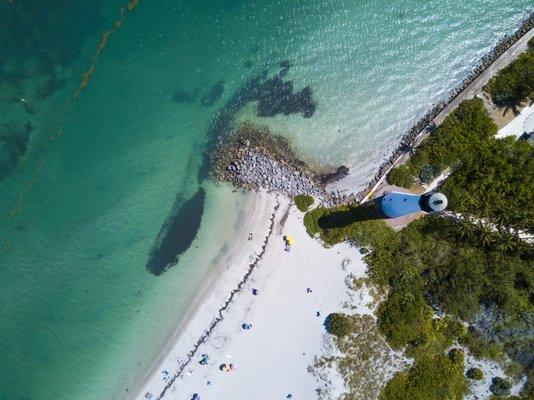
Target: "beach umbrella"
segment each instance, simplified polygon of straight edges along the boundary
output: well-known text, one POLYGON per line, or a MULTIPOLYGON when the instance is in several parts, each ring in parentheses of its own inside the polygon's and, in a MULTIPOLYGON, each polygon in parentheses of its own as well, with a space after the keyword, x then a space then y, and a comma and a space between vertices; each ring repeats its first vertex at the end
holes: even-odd
POLYGON ((293 245, 295 242, 292 236, 290 235, 286 235, 285 238, 286 243, 289 245, 293 245))

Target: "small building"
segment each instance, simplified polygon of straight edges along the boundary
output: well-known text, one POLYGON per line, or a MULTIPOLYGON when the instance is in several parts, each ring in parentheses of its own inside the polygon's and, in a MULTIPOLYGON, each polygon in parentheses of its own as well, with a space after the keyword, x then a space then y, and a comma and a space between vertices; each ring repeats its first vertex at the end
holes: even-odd
POLYGON ((418 195, 409 193, 393 192, 388 193, 381 198, 381 208, 383 213, 390 218, 396 218, 421 211, 429 213, 441 212, 447 207, 448 201, 445 195, 436 191, 432 191, 422 195, 418 195))

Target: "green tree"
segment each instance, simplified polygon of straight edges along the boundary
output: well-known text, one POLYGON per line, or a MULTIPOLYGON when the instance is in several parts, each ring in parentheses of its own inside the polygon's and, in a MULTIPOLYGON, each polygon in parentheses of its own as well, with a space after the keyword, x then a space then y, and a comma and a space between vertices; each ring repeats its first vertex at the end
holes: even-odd
POLYGON ((490 385, 490 389, 492 393, 499 397, 505 397, 509 395, 510 394, 510 390, 512 386, 510 382, 503 378, 499 377, 494 377, 492 380, 492 384, 490 385))
POLYGON ((300 194, 296 196, 295 196, 294 200, 297 207, 301 212, 306 212, 309 208, 314 202, 314 198, 313 197, 309 195, 300 194))
POLYGON ((476 380, 482 380, 484 376, 483 371, 479 368, 474 367, 467 370, 466 375, 469 379, 476 380))
POLYGON ((520 103, 534 94, 534 52, 530 51, 520 55, 514 62, 502 70, 488 82, 484 89, 491 97, 494 103, 500 106, 510 107, 515 109, 520 103))
POLYGON ((436 265, 428 271, 427 280, 427 289, 432 298, 447 312, 463 319, 468 319, 474 315, 479 309, 479 302, 487 283, 487 279, 484 270, 480 264, 480 254, 476 251, 460 249, 455 253, 450 254, 444 262, 436 265))
POLYGON ((439 176, 439 170, 436 166, 429 164, 422 167, 420 174, 420 176, 419 174, 420 180, 424 183, 429 183, 439 176))
POLYGON ((331 334, 341 338, 349 334, 353 331, 352 322, 349 316, 343 314, 337 313, 331 313, 327 318, 326 323, 327 331, 331 334))
POLYGON ((405 164, 391 170, 387 176, 387 182, 393 185, 405 188, 410 188, 414 181, 414 179, 410 172, 409 168, 405 164))
POLYGON ((436 174, 449 166, 452 167, 461 161, 463 156, 467 155, 471 149, 486 139, 493 136, 497 133, 497 126, 488 116, 482 100, 478 98, 465 100, 451 113, 446 117, 442 123, 417 149, 416 153, 407 163, 413 175, 420 175, 424 166, 431 164, 437 169, 436 174))
POLYGON ((430 328, 432 320, 432 311, 426 302, 420 290, 398 290, 389 294, 386 300, 381 303, 378 310, 378 322, 380 329, 384 334, 392 347, 399 348, 411 342, 425 337, 426 333, 430 328))

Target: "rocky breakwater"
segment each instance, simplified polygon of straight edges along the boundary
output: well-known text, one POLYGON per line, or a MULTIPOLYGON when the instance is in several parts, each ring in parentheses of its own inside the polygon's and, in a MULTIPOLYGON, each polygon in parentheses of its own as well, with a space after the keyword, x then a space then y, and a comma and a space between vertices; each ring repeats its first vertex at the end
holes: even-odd
POLYGON ((283 193, 293 196, 300 194, 307 194, 319 198, 325 197, 323 188, 318 187, 312 176, 308 176, 297 169, 272 159, 263 153, 262 149, 256 148, 250 149, 246 149, 243 153, 242 157, 237 159, 227 167, 228 174, 231 182, 239 186, 247 187, 250 189, 258 189, 263 188, 274 192, 283 193))
POLYGON ((332 198, 325 190, 324 184, 316 173, 303 162, 297 159, 290 148, 287 140, 280 136, 271 134, 266 128, 246 123, 235 127, 227 142, 214 151, 211 155, 212 166, 211 174, 215 181, 228 181, 237 187, 249 190, 256 190, 263 189, 268 191, 287 195, 291 197, 301 194, 309 194, 325 205, 332 204, 332 198))

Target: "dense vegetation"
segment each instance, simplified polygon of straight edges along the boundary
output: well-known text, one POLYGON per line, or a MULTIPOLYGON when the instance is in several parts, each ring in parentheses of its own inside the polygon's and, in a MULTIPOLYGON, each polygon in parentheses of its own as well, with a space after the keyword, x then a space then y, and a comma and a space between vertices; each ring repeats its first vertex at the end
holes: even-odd
POLYGON ((448 196, 451 207, 456 211, 466 214, 488 219, 500 226, 524 230, 534 231, 534 147, 525 141, 510 137, 502 140, 489 139, 469 151, 462 159, 462 163, 446 181, 442 190, 448 196))
MULTIPOLYGON (((467 378, 477 380, 484 378, 481 370, 473 368, 464 373, 464 353, 459 347, 449 350, 454 343, 462 344, 475 358, 487 358, 506 363, 508 373, 515 378, 524 374, 529 378, 519 399, 534 399, 534 336, 532 329, 534 314, 534 247, 517 237, 517 230, 534 231, 534 146, 512 138, 496 140, 497 127, 487 114, 481 99, 464 100, 419 147, 407 163, 389 172, 388 183, 409 188, 414 181, 429 182, 446 169, 450 169, 450 174, 441 189, 449 198, 449 208, 464 215, 459 221, 432 216, 417 220, 399 232, 395 232, 385 224, 378 203, 368 203, 362 206, 344 206, 333 209, 317 208, 305 214, 304 222, 310 235, 319 236, 327 247, 348 240, 360 245, 369 269, 369 279, 388 293, 377 309, 378 327, 392 348, 404 350, 415 362, 408 371, 398 373, 385 385, 380 400, 461 399, 467 390, 467 378)), ((534 93, 534 52, 530 51, 492 79, 486 88, 497 102, 512 107, 534 93)), ((508 396, 511 382, 494 376, 491 388, 494 397, 508 396)), ((530 40, 529 47, 534 48, 534 40, 530 40)))
POLYGON ((405 188, 410 188, 414 181, 414 179, 410 172, 409 168, 405 164, 391 170, 387 177, 387 180, 390 184, 405 188))
POLYGON ((498 240, 483 242, 466 234, 464 225, 438 217, 429 217, 415 221, 397 234, 382 221, 377 204, 362 206, 345 206, 334 209, 317 208, 306 214, 305 223, 311 235, 319 234, 327 247, 347 239, 358 243, 367 253, 366 260, 370 267, 369 273, 373 282, 388 289, 388 296, 381 304, 377 312, 379 328, 393 348, 403 348, 416 359, 415 365, 406 373, 399 375, 388 384, 384 392, 384 399, 423 398, 434 395, 428 391, 437 384, 443 396, 425 398, 461 398, 465 385, 463 370, 451 360, 444 359, 445 351, 455 340, 466 346, 475 357, 500 360, 505 353, 516 361, 516 369, 528 370, 533 361, 532 348, 534 341, 529 329, 534 300, 534 262, 531 248, 518 246, 508 249, 503 248, 498 240), (483 331, 466 329, 453 318, 470 321, 481 315, 487 316, 489 328, 483 331), (433 308, 441 310, 452 318, 432 319, 433 308), (433 364, 433 368, 429 371, 425 363, 433 364), (413 397, 416 392, 421 392, 423 397, 413 397))
POLYGON ((345 336, 352 332, 353 329, 352 324, 350 317, 343 314, 336 313, 332 313, 327 317, 326 324, 327 331, 331 334, 336 336, 340 338, 345 336))
POLYGON ((476 241, 469 241, 464 238, 457 222, 438 217, 429 217, 415 221, 396 234, 382 221, 372 218, 378 216, 375 204, 364 207, 340 207, 336 209, 318 209, 306 214, 307 226, 317 229, 326 245, 331 245, 348 239, 361 245, 365 251, 371 280, 380 286, 388 289, 386 298, 379 307, 377 312, 379 329, 393 348, 404 349, 417 361, 407 373, 398 375, 386 386, 383 399, 431 399, 460 398, 465 389, 466 379, 457 357, 445 356, 447 348, 457 341, 469 348, 473 356, 501 360, 504 353, 513 359, 517 370, 528 370, 533 360, 534 337, 528 333, 534 300, 534 260, 526 248, 503 251, 495 246, 482 246, 476 241), (475 316, 485 315, 490 326, 486 330, 467 329, 456 320, 474 321, 475 316), (442 310, 451 317, 433 319, 434 309, 442 310), (437 396, 431 388, 438 388, 442 396, 437 396), (422 393, 418 398, 414 393, 422 393))
MULTIPOLYGON (((432 135, 419 146, 415 154, 408 162, 390 173, 405 175, 407 169, 412 177, 419 177, 423 182, 447 168, 452 168, 452 172, 441 190, 449 197, 449 208, 467 216, 488 219, 499 227, 503 236, 509 229, 534 230, 534 147, 525 141, 518 141, 513 138, 495 139, 497 127, 485 111, 482 100, 474 99, 462 102, 456 110, 448 116, 432 135)), ((512 243, 503 243, 506 247, 512 243)), ((493 235, 486 235, 488 240, 493 235)))
POLYGON ((458 164, 467 153, 478 146, 484 141, 494 136, 497 132, 497 127, 487 114, 481 99, 477 98, 463 101, 456 110, 449 114, 430 136, 418 147, 416 152, 406 164, 413 176, 419 177, 424 167, 428 165, 435 167, 437 171, 442 171, 446 168, 458 164))
POLYGON ((499 106, 509 107, 514 109, 528 98, 532 99, 534 92, 534 44, 531 38, 528 44, 529 51, 520 55, 517 59, 491 79, 484 89, 491 97, 494 103, 499 106))
POLYGON ((463 356, 460 361, 453 360, 445 354, 430 355, 426 354, 417 359, 416 362, 408 372, 402 372, 395 375, 393 379, 388 382, 382 393, 381 399, 386 400, 425 400, 434 399, 461 400, 467 392, 467 385, 463 375, 463 356))
POLYGON ((306 212, 309 208, 314 202, 314 198, 312 197, 313 196, 300 194, 300 195, 295 196, 294 200, 297 207, 301 212, 306 212))

